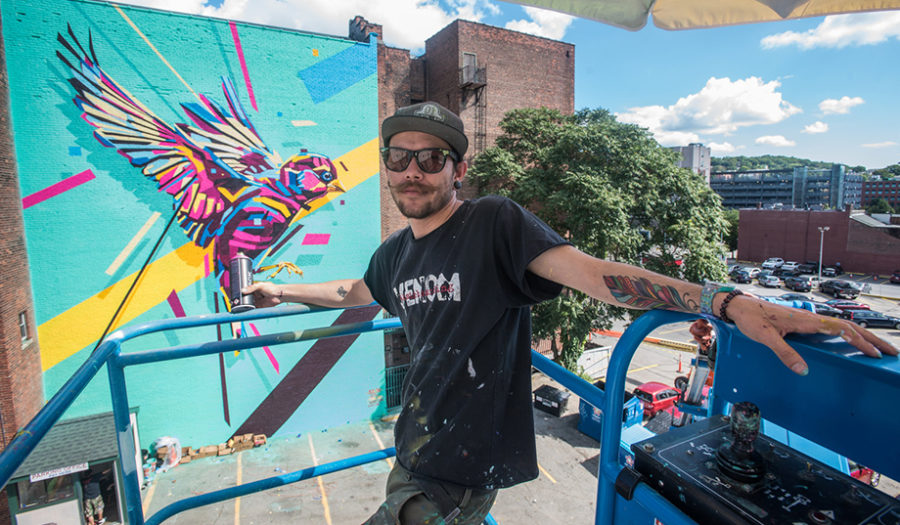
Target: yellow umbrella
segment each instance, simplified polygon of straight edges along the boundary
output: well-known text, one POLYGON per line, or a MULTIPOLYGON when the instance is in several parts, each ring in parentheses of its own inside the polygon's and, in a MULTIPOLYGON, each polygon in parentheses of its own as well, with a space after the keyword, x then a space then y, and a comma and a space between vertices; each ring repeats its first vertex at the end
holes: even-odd
POLYGON ((651 13, 655 26, 668 30, 704 28, 760 22, 764 22, 858 12, 900 9, 900 0, 530 0, 526 1, 506 0, 514 3, 543 8, 598 21, 631 30, 643 29, 651 13))

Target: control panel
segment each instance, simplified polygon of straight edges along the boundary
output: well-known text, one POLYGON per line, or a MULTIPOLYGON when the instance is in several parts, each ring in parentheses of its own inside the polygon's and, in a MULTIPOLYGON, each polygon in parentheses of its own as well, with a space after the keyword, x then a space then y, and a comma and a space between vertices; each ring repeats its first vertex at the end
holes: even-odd
POLYGON ((759 433, 760 411, 751 403, 736 403, 730 416, 717 416, 666 432, 632 446, 635 456, 635 469, 647 484, 700 524, 830 525, 847 524, 900 525, 900 501, 759 433))

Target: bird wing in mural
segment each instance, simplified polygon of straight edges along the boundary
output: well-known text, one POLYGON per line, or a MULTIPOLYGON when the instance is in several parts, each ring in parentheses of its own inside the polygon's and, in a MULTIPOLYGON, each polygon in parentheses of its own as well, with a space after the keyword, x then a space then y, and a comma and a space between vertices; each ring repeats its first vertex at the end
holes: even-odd
POLYGON ((105 146, 115 148, 146 176, 155 179, 158 189, 174 197, 178 223, 197 246, 206 247, 215 239, 216 273, 227 291, 229 260, 241 251, 259 263, 258 257, 266 252, 285 232, 300 209, 309 209, 309 203, 333 191, 343 191, 336 179, 337 172, 329 157, 303 151, 284 162, 260 138, 240 102, 230 79, 223 77, 222 83, 227 109, 203 95, 197 96, 202 103, 181 104, 192 124, 167 124, 102 70, 98 63, 91 38, 86 52, 69 26, 70 43, 61 33, 57 39, 71 57, 57 50, 57 55, 73 74, 69 81, 77 93, 74 102, 83 112, 83 118, 95 128, 94 137, 105 146))

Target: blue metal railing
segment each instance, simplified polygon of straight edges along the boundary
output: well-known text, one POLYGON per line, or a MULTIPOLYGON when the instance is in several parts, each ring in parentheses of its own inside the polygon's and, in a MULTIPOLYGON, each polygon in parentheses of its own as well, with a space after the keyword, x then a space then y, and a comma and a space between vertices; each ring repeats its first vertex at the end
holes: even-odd
MULTIPOLYGON (((124 481, 125 505, 124 512, 133 525, 157 524, 180 512, 391 457, 396 454, 393 448, 386 449, 183 499, 167 506, 145 520, 141 504, 140 489, 135 454, 124 369, 130 366, 296 342, 398 328, 399 320, 389 319, 290 331, 238 339, 190 344, 160 349, 121 353, 122 343, 155 332, 328 311, 328 308, 295 305, 273 309, 260 309, 239 314, 221 313, 148 322, 117 330, 108 337, 15 438, 0 455, 0 486, 5 485, 22 462, 103 367, 107 366, 118 445, 120 476, 124 481)), ((608 373, 607 387, 609 394, 536 352, 532 352, 534 366, 591 405, 618 413, 624 400, 624 380, 628 365, 641 337, 629 351, 614 353, 608 373)), ((612 523, 602 511, 614 496, 613 485, 619 469, 616 460, 621 428, 616 425, 603 425, 603 441, 615 444, 602 450, 598 489, 597 522, 612 523)), ((642 497, 658 505, 659 496, 649 490, 642 497)), ((673 514, 666 523, 691 523, 673 514)), ((644 323, 647 334, 654 326, 646 315, 644 323)), ((497 523, 489 515, 485 523, 497 523)), ((668 322, 682 321, 682 316, 668 322)))
MULTIPOLYGON (((879 360, 867 358, 838 338, 819 336, 789 339, 810 366, 810 377, 800 377, 788 371, 769 350, 747 339, 732 326, 714 320, 719 343, 716 371, 717 390, 725 393, 711 400, 712 413, 723 413, 726 402, 753 398, 776 424, 789 427, 810 438, 825 436, 825 443, 838 452, 864 461, 890 476, 899 476, 900 451, 878 446, 882 436, 900 434, 900 421, 875 418, 875 414, 894 408, 889 404, 900 395, 900 362, 895 358, 879 360), (845 398, 831 386, 850 377, 863 378, 866 396, 845 398), (804 404, 799 418, 784 396, 796 399, 826 399, 820 406, 804 404), (761 382, 757 379, 764 374, 768 381, 761 382)), ((105 364, 108 370, 119 452, 120 477, 124 480, 125 512, 132 525, 156 524, 183 511, 394 456, 394 448, 390 448, 192 497, 173 503, 144 520, 130 418, 124 370, 128 366, 400 327, 397 318, 284 332, 238 339, 194 344, 121 354, 122 342, 156 332, 326 311, 331 309, 300 305, 256 310, 236 315, 227 313, 157 321, 126 327, 111 334, 0 454, 0 486, 5 485, 23 461, 105 364)), ((604 391, 533 351, 533 365, 583 400, 607 414, 622 413, 627 371, 636 350, 651 331, 664 324, 693 321, 698 316, 653 310, 642 315, 625 331, 610 358, 604 391)), ((623 517, 623 499, 616 496, 615 481, 623 467, 617 462, 622 429, 620 425, 602 425, 595 523, 610 525, 623 517)), ((694 522, 645 483, 639 483, 627 505, 634 505, 668 525, 688 525, 694 522)), ((489 515, 485 523, 496 523, 489 515)))
MULTIPOLYGON (((273 309, 261 309, 239 314, 221 313, 148 322, 120 329, 110 334, 28 424, 16 436, 0 454, 0 486, 5 486, 16 470, 105 364, 107 368, 118 445, 120 476, 124 480, 125 506, 124 512, 133 525, 143 525, 145 521, 141 505, 140 490, 136 463, 132 460, 136 455, 131 425, 124 369, 128 366, 303 341, 397 328, 401 325, 397 319, 387 319, 283 332, 246 338, 184 345, 175 347, 121 354, 123 342, 156 332, 304 314, 331 310, 327 308, 297 305, 273 309)), ((359 461, 351 458, 288 474, 190 498, 190 506, 174 504, 162 510, 167 514, 158 518, 154 515, 145 523, 158 523, 175 513, 197 506, 254 492, 358 465, 359 461)), ((395 455, 393 447, 366 455, 366 463, 395 455)))

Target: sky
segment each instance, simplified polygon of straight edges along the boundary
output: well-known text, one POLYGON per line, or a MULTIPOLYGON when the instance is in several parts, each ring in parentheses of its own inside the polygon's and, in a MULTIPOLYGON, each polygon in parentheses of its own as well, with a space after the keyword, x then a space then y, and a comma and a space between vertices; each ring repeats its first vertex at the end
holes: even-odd
POLYGON ((840 15, 770 23, 681 31, 663 31, 649 24, 635 32, 590 20, 495 0, 124 0, 123 3, 347 37, 349 20, 358 15, 383 26, 384 40, 388 46, 410 49, 414 56, 424 53, 424 41, 458 17, 575 44, 575 108, 607 109, 623 121, 648 128, 662 146, 676 146, 699 142, 710 147, 713 156, 783 155, 877 169, 900 161, 900 11, 840 15))

